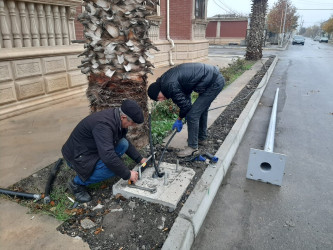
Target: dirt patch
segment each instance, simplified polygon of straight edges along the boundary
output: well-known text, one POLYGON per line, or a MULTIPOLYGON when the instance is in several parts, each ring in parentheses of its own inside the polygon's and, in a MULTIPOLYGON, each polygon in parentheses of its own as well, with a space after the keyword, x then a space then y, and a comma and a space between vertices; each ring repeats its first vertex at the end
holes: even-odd
MULTIPOLYGON (((78 236, 88 243, 91 249, 157 249, 161 248, 180 210, 207 166, 206 162, 182 162, 183 166, 190 167, 195 170, 196 174, 179 203, 176 209, 172 211, 168 208, 161 205, 153 204, 136 198, 126 199, 121 196, 112 196, 112 185, 118 181, 118 178, 114 178, 104 185, 89 190, 93 197, 92 201, 86 204, 81 204, 76 208, 68 207, 66 211, 72 216, 57 228, 59 231, 70 236, 74 237, 78 236)), ((254 76, 233 101, 232 105, 228 106, 209 129, 208 134, 208 145, 203 148, 198 147, 203 151, 215 154, 221 145, 244 108, 272 62, 275 56, 271 56, 266 62, 258 73, 254 76)), ((52 164, 12 186, 11 189, 28 192, 43 193, 50 170, 53 166, 52 164)), ((75 173, 67 167, 63 166, 58 174, 54 184, 54 188, 61 187, 65 188, 69 179, 73 177, 75 173)), ((163 161, 170 163, 176 163, 176 152, 169 150, 165 154, 163 161)), ((42 201, 35 203, 30 201, 17 200, 29 206, 36 210, 42 206, 42 201)), ((162 145, 155 145, 158 160, 164 148, 162 145)), ((149 146, 146 149, 142 150, 144 155, 149 155, 149 146)), ((130 163, 130 168, 134 167, 135 163, 130 163)))

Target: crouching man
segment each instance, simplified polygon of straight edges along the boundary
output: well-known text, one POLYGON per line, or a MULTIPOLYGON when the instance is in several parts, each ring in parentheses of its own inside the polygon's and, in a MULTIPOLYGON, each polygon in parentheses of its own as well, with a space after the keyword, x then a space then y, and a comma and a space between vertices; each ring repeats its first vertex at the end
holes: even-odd
POLYGON ((69 182, 69 187, 77 202, 87 202, 91 200, 91 197, 87 191, 85 186, 95 183, 97 183, 115 176, 119 176, 125 180, 130 180, 135 183, 138 179, 138 173, 135 171, 130 171, 120 157, 125 153, 137 163, 142 163, 147 159, 142 157, 133 145, 126 139, 126 135, 128 127, 143 123, 144 120, 143 111, 135 101, 131 100, 124 100, 120 108, 112 108, 91 114, 79 122, 62 148, 62 153, 69 166, 76 171, 76 175, 74 179, 69 182))

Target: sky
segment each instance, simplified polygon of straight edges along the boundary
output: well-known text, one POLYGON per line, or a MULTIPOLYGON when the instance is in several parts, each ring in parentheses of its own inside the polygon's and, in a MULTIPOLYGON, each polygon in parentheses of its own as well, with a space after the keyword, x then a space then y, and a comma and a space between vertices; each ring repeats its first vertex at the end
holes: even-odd
MULTIPOLYGON (((291 0, 293 6, 297 8, 297 14, 300 16, 299 21, 299 26, 301 21, 304 27, 309 27, 315 25, 319 26, 321 22, 328 20, 329 18, 333 16, 333 0, 291 0), (324 10, 300 10, 302 9, 326 9, 324 10)), ((248 15, 251 11, 251 7, 252 1, 250 0, 208 0, 207 17, 211 17, 217 14, 228 14, 230 11, 230 9, 235 12, 248 15)), ((278 0, 268 0, 268 7, 272 8, 274 4, 278 0)))

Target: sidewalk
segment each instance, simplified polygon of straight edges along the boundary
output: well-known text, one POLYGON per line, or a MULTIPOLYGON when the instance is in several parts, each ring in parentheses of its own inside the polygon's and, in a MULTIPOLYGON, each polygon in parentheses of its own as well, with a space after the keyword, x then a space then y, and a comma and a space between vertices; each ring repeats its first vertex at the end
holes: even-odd
MULTIPOLYGON (((1 138, 0 147, 0 187, 5 188, 28 176, 56 161, 61 155, 60 149, 77 123, 83 118, 89 114, 88 104, 84 92, 82 95, 65 102, 0 121, 0 134, 1 138)), ((27 214, 29 210, 17 204, 0 198, 0 207, 1 211, 0 218, 1 222, 0 229, 0 243, 1 249, 12 249, 14 245, 16 249, 34 249, 47 247, 47 249, 89 249, 89 246, 80 239, 72 238, 66 235, 63 235, 56 231, 56 227, 62 224, 49 216, 27 214)), ((232 100, 252 76, 246 75, 241 79, 239 84, 232 85, 220 94, 218 100, 232 100)), ((220 58, 214 57, 205 62, 211 64, 223 67, 227 66, 233 59, 226 57, 220 58)), ((152 82, 170 67, 164 67, 155 69, 153 76, 149 76, 149 82, 152 82)), ((224 103, 220 104, 219 101, 214 101, 214 105, 219 106, 226 104, 224 103)), ((250 70, 251 74, 255 74, 255 70, 250 70)), ((218 117, 219 113, 214 115, 218 117)))

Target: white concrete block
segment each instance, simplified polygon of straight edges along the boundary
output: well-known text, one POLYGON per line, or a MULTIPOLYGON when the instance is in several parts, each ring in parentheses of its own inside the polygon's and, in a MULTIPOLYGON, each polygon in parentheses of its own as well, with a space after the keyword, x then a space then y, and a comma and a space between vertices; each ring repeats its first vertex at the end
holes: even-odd
POLYGON ((286 157, 285 155, 251 148, 250 153, 246 178, 259 181, 281 186, 284 173, 286 157))
POLYGON ((129 187, 127 181, 121 180, 113 186, 113 193, 114 195, 118 193, 122 194, 125 198, 136 197, 153 203, 157 203, 175 209, 187 187, 190 183, 195 174, 195 170, 185 167, 179 166, 177 173, 176 170, 176 164, 171 164, 162 162, 160 166, 160 171, 168 175, 168 183, 169 184, 165 185, 164 177, 160 178, 153 178, 152 176, 155 171, 154 167, 149 167, 142 173, 142 177, 135 185, 143 187, 156 188, 156 192, 152 193, 142 190, 129 187))

